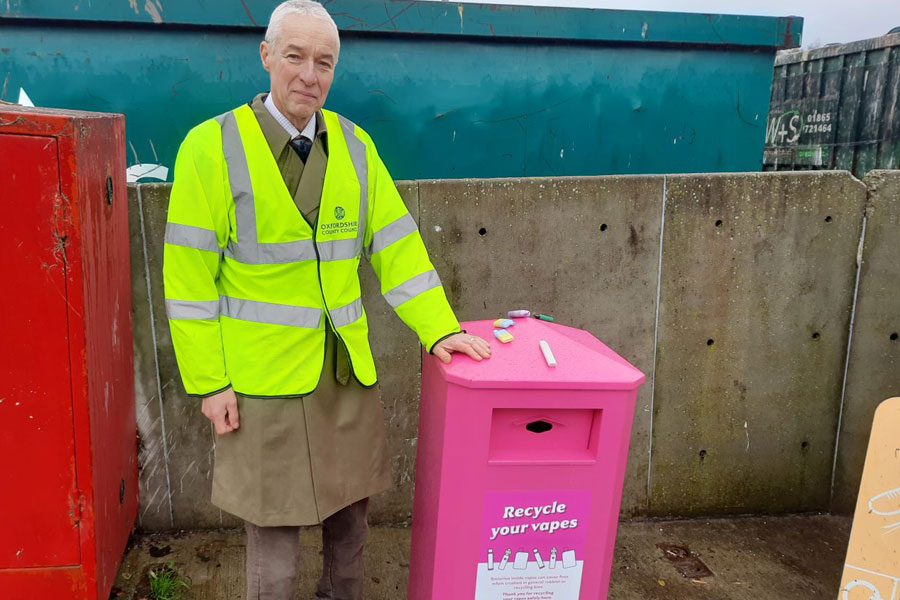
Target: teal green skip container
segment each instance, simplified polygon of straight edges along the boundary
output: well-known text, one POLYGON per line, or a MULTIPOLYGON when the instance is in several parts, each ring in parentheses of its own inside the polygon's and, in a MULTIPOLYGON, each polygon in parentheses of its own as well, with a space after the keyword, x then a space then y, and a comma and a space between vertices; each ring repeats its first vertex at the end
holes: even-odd
MULTIPOLYGON (((333 0, 326 5, 342 32, 341 57, 327 105, 370 132, 395 179, 466 178, 737 171, 761 171, 775 52, 799 45, 803 19, 795 18, 384 0, 333 0)), ((21 88, 37 106, 120 112, 126 115, 129 166, 133 177, 146 173, 144 181, 169 180, 178 145, 192 125, 237 106, 268 88, 268 75, 261 67, 257 49, 275 0, 245 0, 225 3, 159 2, 19 0, 0 7, 0 71, 6 79, 4 100, 17 101, 21 88)))

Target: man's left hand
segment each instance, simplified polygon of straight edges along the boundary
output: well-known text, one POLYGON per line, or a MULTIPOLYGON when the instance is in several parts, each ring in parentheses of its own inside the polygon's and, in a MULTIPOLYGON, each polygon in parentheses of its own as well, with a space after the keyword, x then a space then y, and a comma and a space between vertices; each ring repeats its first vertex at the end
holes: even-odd
POLYGON ((490 358, 491 352, 489 343, 485 340, 477 336, 463 333, 459 333, 445 339, 440 342, 432 349, 432 353, 445 363, 451 363, 451 353, 456 352, 464 352, 469 356, 475 360, 480 361, 485 358, 490 358))

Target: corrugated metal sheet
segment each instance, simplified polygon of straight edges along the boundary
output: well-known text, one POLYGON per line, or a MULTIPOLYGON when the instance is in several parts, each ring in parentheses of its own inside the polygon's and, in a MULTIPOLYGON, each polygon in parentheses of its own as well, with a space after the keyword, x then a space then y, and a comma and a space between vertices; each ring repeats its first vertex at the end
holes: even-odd
POLYGON ((764 156, 765 170, 816 169, 846 169, 861 178, 871 169, 900 169, 900 32, 878 38, 806 51, 779 51, 776 61, 764 156))

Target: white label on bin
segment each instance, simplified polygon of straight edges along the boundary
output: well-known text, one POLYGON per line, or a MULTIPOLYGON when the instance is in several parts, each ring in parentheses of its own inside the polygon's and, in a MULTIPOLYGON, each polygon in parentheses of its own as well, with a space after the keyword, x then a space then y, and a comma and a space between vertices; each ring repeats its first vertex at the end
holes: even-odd
POLYGON ((477 569, 475 600, 579 600, 587 537, 587 519, 590 512, 591 492, 567 490, 549 491, 522 490, 486 492, 479 558, 477 569))

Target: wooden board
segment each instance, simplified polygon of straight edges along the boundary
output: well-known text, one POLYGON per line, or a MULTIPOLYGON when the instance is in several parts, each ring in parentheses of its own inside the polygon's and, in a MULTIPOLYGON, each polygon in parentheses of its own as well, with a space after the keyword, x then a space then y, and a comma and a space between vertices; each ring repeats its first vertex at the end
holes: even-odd
POLYGON ((876 412, 864 468, 838 600, 900 600, 900 396, 882 402, 876 412))

